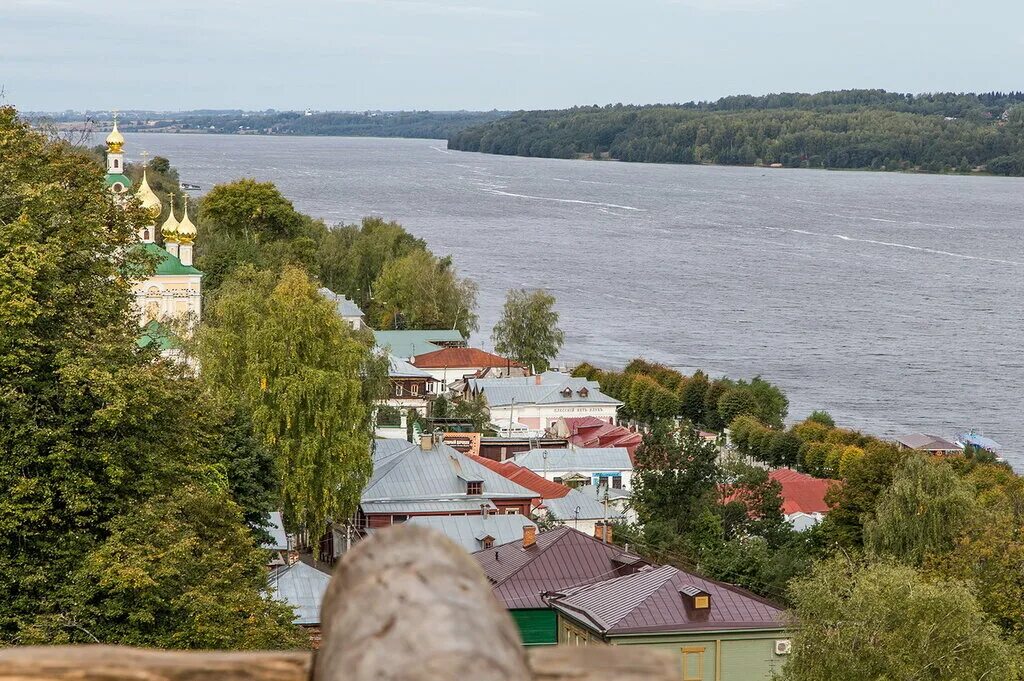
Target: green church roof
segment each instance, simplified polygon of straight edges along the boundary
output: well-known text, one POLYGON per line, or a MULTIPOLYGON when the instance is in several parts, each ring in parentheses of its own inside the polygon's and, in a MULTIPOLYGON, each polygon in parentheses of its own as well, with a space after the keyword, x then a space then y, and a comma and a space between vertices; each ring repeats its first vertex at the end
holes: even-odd
POLYGON ((108 174, 105 177, 105 186, 110 187, 119 181, 126 189, 132 186, 131 180, 123 174, 119 173, 108 174))
POLYGON ((143 348, 149 347, 155 343, 159 350, 163 351, 171 349, 176 346, 172 337, 163 326, 156 320, 151 320, 143 327, 141 335, 137 338, 136 343, 138 347, 143 348))
POLYGON ((188 266, 181 263, 180 259, 154 243, 145 243, 140 246, 148 253, 158 258, 155 275, 202 275, 201 271, 192 266, 188 266))

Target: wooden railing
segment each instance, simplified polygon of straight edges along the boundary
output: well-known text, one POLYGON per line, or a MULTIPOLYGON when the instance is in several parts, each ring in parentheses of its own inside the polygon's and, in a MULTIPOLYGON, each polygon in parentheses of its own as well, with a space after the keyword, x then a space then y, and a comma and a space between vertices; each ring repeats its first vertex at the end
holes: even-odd
POLYGON ((0 681, 427 681, 668 681, 678 676, 671 654, 649 648, 609 646, 522 648, 515 624, 496 599, 476 562, 447 538, 424 528, 401 526, 378 532, 351 550, 339 564, 332 579, 322 609, 322 643, 317 653, 261 652, 196 652, 144 650, 111 646, 30 647, 0 649, 0 681))

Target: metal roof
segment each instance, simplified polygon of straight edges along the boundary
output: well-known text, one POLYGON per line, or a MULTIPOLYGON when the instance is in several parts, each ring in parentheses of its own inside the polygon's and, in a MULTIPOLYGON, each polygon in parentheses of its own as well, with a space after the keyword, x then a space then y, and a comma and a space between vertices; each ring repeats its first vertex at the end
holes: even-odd
POLYGON ((569 493, 559 498, 544 499, 543 505, 554 518, 570 524, 574 519, 587 520, 602 520, 606 517, 610 520, 618 519, 622 515, 610 504, 606 512, 604 504, 593 497, 572 488, 569 493))
POLYGON ((482 393, 489 406, 498 406, 540 404, 602 404, 619 406, 623 403, 602 393, 599 384, 581 377, 573 377, 567 374, 549 371, 536 376, 474 379, 468 379, 468 388, 475 393, 482 393), (569 392, 567 396, 562 394, 567 388, 569 392), (580 394, 582 389, 586 389, 585 394, 580 394))
POLYGON ((442 533, 471 553, 484 548, 483 538, 490 536, 495 545, 523 539, 523 526, 536 527, 536 524, 527 517, 519 514, 489 514, 490 515, 436 516, 422 516, 411 518, 406 523, 432 528, 442 533))
POLYGON ((376 345, 382 348, 388 348, 392 354, 403 358, 407 358, 433 351, 440 350, 442 346, 435 343, 456 344, 465 344, 465 339, 458 330, 380 330, 374 331, 376 345))
POLYGON ((537 496, 543 499, 547 499, 563 497, 568 494, 571 488, 561 484, 546 479, 527 468, 521 467, 510 461, 500 462, 477 455, 469 455, 472 459, 509 479, 535 492, 537 496))
POLYGON ((607 485, 602 485, 596 486, 592 484, 588 484, 576 488, 578 491, 599 501, 603 501, 607 495, 608 499, 614 501, 625 499, 627 500, 631 498, 631 491, 627 489, 611 487, 607 485))
POLYGON ((323 598, 330 580, 329 575, 300 561, 293 564, 275 569, 268 574, 268 584, 275 598, 295 608, 295 624, 316 626, 320 624, 320 612, 323 598))
POLYGON ((355 303, 344 295, 335 293, 328 288, 323 287, 319 289, 319 293, 335 305, 336 313, 342 317, 363 317, 364 313, 355 303))
POLYGON ((662 633, 747 629, 781 629, 785 628, 784 611, 780 606, 738 587, 707 579, 671 566, 663 566, 658 568, 561 591, 561 595, 549 599, 549 604, 556 609, 590 626, 603 634, 662 633), (710 610, 691 611, 680 591, 700 590, 710 595, 710 610))
POLYGON ((533 547, 523 548, 521 539, 494 548, 477 552, 474 557, 494 585, 494 593, 509 609, 548 608, 540 594, 583 584, 591 583, 633 571, 646 563, 638 557, 612 544, 606 544, 595 538, 569 527, 562 527, 538 533, 533 547))
POLYGON ((430 380, 434 380, 433 376, 428 372, 418 368, 393 354, 389 354, 389 378, 422 378, 430 380))
MULTIPOLYGON (((360 499, 364 503, 374 501, 411 502, 436 502, 447 499, 464 500, 478 504, 489 498, 532 498, 536 495, 530 490, 511 481, 443 443, 436 443, 430 451, 423 451, 418 444, 395 440, 402 445, 384 444, 385 452, 374 457, 374 471, 360 499), (483 482, 481 495, 467 495, 467 479, 479 480, 483 482)), ((382 440, 377 440, 378 447, 382 440)))
POLYGON ((492 512, 498 508, 487 498, 471 497, 462 499, 450 499, 395 501, 367 501, 361 502, 360 506, 364 514, 396 514, 474 512, 478 514, 483 506, 492 512))
POLYGON ((514 455, 511 459, 515 464, 537 472, 549 471, 594 472, 631 471, 633 466, 627 449, 619 447, 607 448, 582 448, 572 446, 561 449, 534 449, 514 455))
POLYGON ((915 433, 910 434, 897 437, 896 441, 908 448, 926 451, 947 451, 962 450, 961 446, 943 438, 929 434, 915 433))
POLYGON ((265 527, 266 530, 271 537, 271 541, 263 544, 262 548, 279 551, 284 551, 289 549, 287 536, 284 529, 281 512, 274 511, 269 513, 265 527))
POLYGON ((476 348, 442 348, 442 349, 417 355, 414 359, 415 366, 439 369, 446 368, 482 368, 492 367, 503 368, 510 367, 522 368, 521 364, 507 358, 476 348))

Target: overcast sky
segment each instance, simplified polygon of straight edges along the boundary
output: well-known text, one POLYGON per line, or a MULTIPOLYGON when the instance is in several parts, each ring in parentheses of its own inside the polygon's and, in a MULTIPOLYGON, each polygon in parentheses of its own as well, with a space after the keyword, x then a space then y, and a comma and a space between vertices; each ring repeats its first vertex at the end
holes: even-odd
POLYGON ((0 84, 6 101, 24 110, 245 108, 360 110, 369 109, 510 109, 555 108, 579 104, 679 102, 734 94, 878 87, 902 92, 1024 90, 1024 0, 849 0, 189 0, 108 2, 104 0, 0 0, 0 84))

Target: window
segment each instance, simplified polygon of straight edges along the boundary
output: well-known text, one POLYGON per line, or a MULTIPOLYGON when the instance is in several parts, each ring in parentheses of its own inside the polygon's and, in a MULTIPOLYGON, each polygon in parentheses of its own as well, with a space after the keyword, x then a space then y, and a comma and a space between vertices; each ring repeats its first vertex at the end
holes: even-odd
POLYGON ((467 481, 467 495, 482 495, 482 481, 467 481))
POLYGON ((419 392, 419 385, 415 383, 413 383, 410 387, 410 394, 413 396, 418 396, 419 392))
POLYGON ((397 524, 402 523, 408 520, 408 515, 392 515, 391 518, 392 524, 397 524))
POLYGON ((557 476, 553 478, 553 481, 556 483, 561 484, 563 483, 563 479, 561 477, 557 477, 557 476))
POLYGON ((143 229, 143 240, 147 242, 150 238, 150 233, 148 228, 143 229))
POLYGON ((489 549, 493 547, 494 543, 494 539, 491 537, 486 537, 482 540, 483 548, 485 549, 489 549))
POLYGON ((704 659, 705 647, 687 647, 681 649, 682 657, 682 681, 704 681, 704 659))
POLYGON ((578 391, 579 396, 586 398, 589 394, 589 392, 588 388, 584 387, 578 391))
POLYGON ((119 165, 119 163, 118 159, 114 158, 113 161, 113 165, 114 169, 118 169, 119 165))
POLYGON ((504 510, 504 514, 509 515, 516 515, 520 513, 519 509, 517 508, 507 508, 504 510))
POLYGON ((567 622, 563 622, 561 632, 560 643, 565 645, 576 646, 587 645, 589 642, 589 634, 583 629, 567 622))
POLYGON ((612 488, 618 489, 622 489, 622 475, 612 476, 612 488))
POLYGON ((396 383, 395 386, 395 396, 398 397, 402 397, 403 395, 403 385, 400 383, 396 383))

